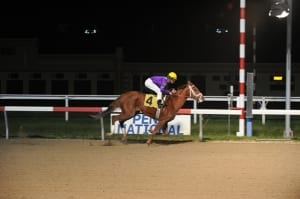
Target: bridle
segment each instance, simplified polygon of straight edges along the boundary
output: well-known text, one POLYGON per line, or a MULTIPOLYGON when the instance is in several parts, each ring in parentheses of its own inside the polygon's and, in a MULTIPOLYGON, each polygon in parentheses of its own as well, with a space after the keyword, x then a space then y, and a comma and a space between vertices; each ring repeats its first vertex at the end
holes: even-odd
MULTIPOLYGON (((189 95, 183 96, 186 98, 191 98, 196 99, 200 102, 201 102, 205 101, 203 100, 203 96, 201 92, 200 92, 196 94, 196 92, 192 89, 197 86, 193 85, 190 85, 190 84, 188 85, 189 91, 189 95)), ((175 94, 173 95, 175 95, 179 96, 178 95, 177 93, 175 94)))
POLYGON ((202 95, 200 91, 197 95, 193 89, 195 86, 196 85, 188 85, 188 86, 190 93, 188 97, 193 98, 195 98, 199 100, 200 102, 204 100, 200 100, 200 99, 202 95))

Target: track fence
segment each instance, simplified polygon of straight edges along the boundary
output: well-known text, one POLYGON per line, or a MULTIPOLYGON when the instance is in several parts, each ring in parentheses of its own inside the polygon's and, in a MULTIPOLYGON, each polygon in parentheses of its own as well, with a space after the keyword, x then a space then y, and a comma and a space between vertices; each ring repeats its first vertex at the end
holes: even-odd
MULTIPOLYGON (((69 107, 47 106, 0 106, 0 111, 4 113, 5 129, 5 135, 6 139, 9 139, 9 128, 8 121, 7 112, 86 112, 93 113, 100 112, 108 108, 106 107, 69 107)), ((236 109, 180 109, 177 114, 192 114, 199 115, 199 141, 203 141, 203 115, 240 115, 242 110, 236 109)), ((253 115, 287 115, 300 116, 300 110, 292 110, 270 109, 271 110, 265 109, 253 109, 252 112, 253 115)), ((100 124, 101 140, 105 141, 104 123, 101 117, 100 124)), ((119 110, 114 111, 118 112, 119 110)))

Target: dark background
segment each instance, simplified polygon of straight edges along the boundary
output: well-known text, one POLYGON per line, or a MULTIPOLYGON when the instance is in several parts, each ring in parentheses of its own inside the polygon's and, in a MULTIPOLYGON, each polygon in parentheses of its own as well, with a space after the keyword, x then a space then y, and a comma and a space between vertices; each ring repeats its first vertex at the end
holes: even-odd
MULTIPOLYGON (((38 4, 32 4, 28 2, 18 3, 6 3, 1 6, 0 34, 1 38, 39 38, 39 53, 113 53, 118 46, 123 47, 126 61, 137 62, 141 61, 150 62, 239 62, 239 22, 240 0, 211 0, 206 2, 202 1, 175 1, 160 3, 152 1, 144 1, 128 3, 113 1, 109 3, 87 1, 78 3, 64 2, 42 2, 38 4), (97 34, 84 34, 85 29, 91 31, 95 29, 97 34)), ((257 62, 284 62, 286 49, 286 19, 279 19, 268 16, 270 0, 247 0, 246 5, 246 61, 251 62, 254 52, 257 57, 257 62), (257 45, 255 53, 252 46, 253 40, 252 29, 255 22, 257 27, 256 40, 257 45)), ((299 32, 298 21, 299 2, 294 0, 293 7, 292 62, 300 62, 300 42, 297 36, 299 32)))

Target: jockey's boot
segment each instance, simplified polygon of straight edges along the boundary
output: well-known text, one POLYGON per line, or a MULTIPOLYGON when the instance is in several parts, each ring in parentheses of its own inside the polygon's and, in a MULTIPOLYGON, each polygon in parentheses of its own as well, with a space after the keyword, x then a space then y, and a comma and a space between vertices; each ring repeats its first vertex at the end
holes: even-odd
POLYGON ((158 108, 162 108, 163 106, 162 100, 157 100, 157 102, 158 108))

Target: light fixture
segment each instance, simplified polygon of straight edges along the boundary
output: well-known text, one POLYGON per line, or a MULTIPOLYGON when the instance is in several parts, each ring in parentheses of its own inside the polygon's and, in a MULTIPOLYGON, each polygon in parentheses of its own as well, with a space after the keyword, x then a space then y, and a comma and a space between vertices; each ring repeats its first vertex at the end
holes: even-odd
POLYGON ((279 18, 283 18, 287 17, 290 13, 290 11, 288 3, 284 0, 276 0, 271 6, 269 12, 269 16, 271 16, 279 18))
POLYGON ((274 75, 273 77, 273 81, 282 81, 283 80, 283 76, 281 75, 274 75))
MULTIPOLYGON (((292 68, 291 60, 291 56, 292 34, 292 0, 273 0, 273 4, 272 4, 269 12, 269 16, 274 16, 279 18, 285 17, 283 16, 287 17, 287 24, 286 51, 286 77, 285 75, 286 83, 286 90, 285 88, 286 94, 285 107, 286 111, 290 111, 291 109, 291 66, 292 68)), ((283 133, 285 138, 290 138, 293 136, 293 132, 291 129, 290 123, 291 123, 290 119, 290 114, 286 113, 285 116, 285 129, 283 133)))

